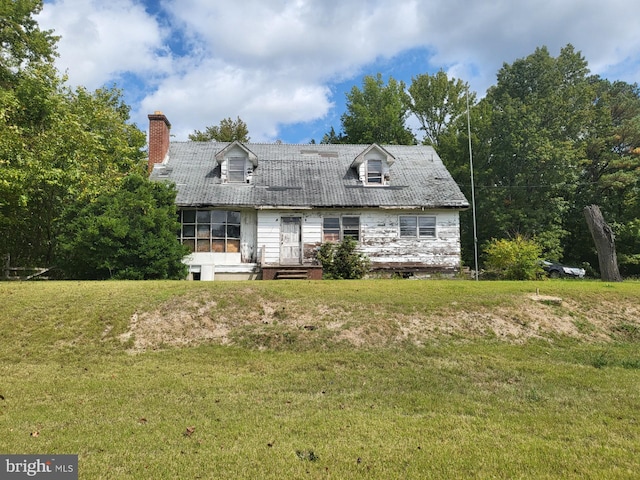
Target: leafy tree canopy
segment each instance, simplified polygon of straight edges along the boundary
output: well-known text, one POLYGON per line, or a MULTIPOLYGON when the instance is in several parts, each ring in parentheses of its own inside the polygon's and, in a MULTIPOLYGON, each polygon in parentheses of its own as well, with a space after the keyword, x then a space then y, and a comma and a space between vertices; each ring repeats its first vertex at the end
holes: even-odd
MULTIPOLYGON (((498 84, 489 89, 486 98, 473 108, 472 118, 474 122, 473 139, 478 220, 478 235, 481 243, 491 238, 507 238, 519 234, 536 238, 549 258, 557 259, 563 255, 563 243, 569 234, 566 223, 579 176, 578 164, 583 154, 583 127, 592 115, 592 97, 587 75, 588 71, 584 58, 567 45, 557 58, 552 57, 546 48, 539 48, 532 54, 509 65, 505 64, 498 74, 498 84)), ((454 164, 451 170, 462 185, 469 185, 468 152, 466 129, 458 123, 451 128, 461 141, 451 150, 451 139, 446 139, 446 146, 441 152, 448 165, 454 164)))
POLYGON ((43 2, 39 0, 1 0, 0 5, 0 86, 7 88, 8 84, 13 84, 22 69, 34 64, 51 62, 55 54, 55 44, 58 39, 50 30, 42 31, 33 17, 42 10, 43 2))
MULTIPOLYGON (((408 101, 409 109, 416 117, 420 124, 420 129, 426 134, 422 143, 437 146, 448 125, 454 122, 467 111, 467 95, 468 85, 457 79, 453 78, 449 79, 446 73, 441 70, 434 75, 422 74, 412 78, 412 82, 408 89, 408 101)), ((475 100, 475 94, 470 94, 469 103, 473 104, 475 100)))
POLYGON ((247 143, 251 140, 248 134, 247 124, 238 117, 234 122, 229 116, 229 118, 223 119, 218 126, 207 126, 204 132, 197 130, 193 133, 189 135, 189 139, 193 141, 202 141, 202 142, 215 140, 221 142, 229 142, 238 141, 243 143, 247 143))
MULTIPOLYGON (((492 238, 510 238, 519 234, 534 238, 542 248, 544 256, 552 260, 565 259, 570 262, 597 264, 594 247, 581 211, 587 205, 597 202, 620 234, 620 261, 627 262, 637 270, 633 249, 638 240, 634 236, 636 222, 640 215, 640 98, 638 85, 604 80, 589 74, 587 62, 571 45, 566 45, 555 58, 543 47, 526 57, 505 65, 498 73, 496 85, 490 88, 485 98, 473 106, 470 113, 476 192, 478 238, 481 244, 492 238)), ((469 142, 465 117, 448 125, 438 141, 439 153, 466 195, 470 199, 469 142)), ((473 258, 472 212, 462 212, 461 221, 464 262, 470 264, 473 258)))
POLYGON ((0 252, 9 253, 15 263, 47 265, 53 263, 53 252, 59 227, 58 222, 66 208, 76 202, 84 203, 100 193, 115 188, 122 177, 129 172, 143 172, 145 135, 134 126, 128 123, 128 107, 121 101, 121 93, 114 89, 105 89, 89 92, 81 88, 72 92, 52 72, 52 67, 44 66, 26 73, 14 89, 0 91, 0 106, 6 113, 0 120, 0 236, 0 252))
POLYGON ((593 90, 593 106, 594 114, 591 121, 586 125, 583 143, 584 155, 579 162, 580 176, 574 204, 567 223, 571 234, 568 239, 566 251, 573 258, 586 260, 593 265, 598 264, 589 232, 584 229, 579 214, 587 205, 600 204, 603 213, 616 229, 616 248, 621 271, 625 274, 640 275, 640 269, 637 259, 637 246, 640 242, 640 237, 634 238, 633 232, 638 232, 636 226, 640 220, 640 90, 637 85, 618 81, 612 82, 593 76, 590 80, 593 90))
POLYGON ((344 135, 336 133, 334 127, 331 127, 330 131, 324 135, 321 141, 321 144, 335 144, 346 143, 344 135))
POLYGON ((55 263, 54 254, 64 212, 76 203, 86 203, 101 193, 114 189, 126 173, 144 171, 144 146, 146 141, 145 134, 129 123, 129 108, 122 100, 121 92, 115 88, 106 88, 91 92, 83 88, 73 89, 65 85, 65 79, 59 76, 52 60, 57 37, 39 30, 33 18, 42 7, 42 2, 22 0, 0 2, 0 76, 0 193, 0 255, 9 254, 13 264, 24 266, 31 265, 48 266, 55 263))
POLYGON ((409 113, 406 95, 404 94, 405 84, 390 77, 386 86, 380 73, 376 76, 365 76, 362 89, 354 86, 347 96, 346 111, 341 118, 344 135, 341 143, 366 144, 376 143, 385 144, 415 144, 415 138, 410 129, 405 126, 405 121, 409 113))

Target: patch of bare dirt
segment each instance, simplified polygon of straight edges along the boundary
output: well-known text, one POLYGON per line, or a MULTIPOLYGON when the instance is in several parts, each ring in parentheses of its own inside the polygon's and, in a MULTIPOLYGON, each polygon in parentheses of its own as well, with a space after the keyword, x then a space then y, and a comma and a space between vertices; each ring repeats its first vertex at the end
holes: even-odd
POLYGON ((620 325, 640 329, 640 306, 633 303, 600 302, 596 305, 581 305, 574 301, 536 295, 522 296, 517 305, 478 309, 469 311, 455 304, 432 314, 414 315, 374 312, 364 315, 328 305, 315 305, 311 308, 291 302, 279 302, 259 300, 244 308, 219 305, 217 301, 209 299, 173 299, 154 311, 137 313, 131 316, 129 330, 120 336, 121 341, 130 343, 130 352, 134 353, 171 346, 190 346, 208 343, 229 345, 248 332, 259 333, 263 336, 278 335, 288 332, 295 334, 298 341, 316 341, 344 343, 357 347, 388 345, 405 342, 420 344, 439 338, 494 338, 513 343, 522 343, 534 338, 552 340, 559 336, 575 338, 586 342, 607 341, 612 339, 620 325))

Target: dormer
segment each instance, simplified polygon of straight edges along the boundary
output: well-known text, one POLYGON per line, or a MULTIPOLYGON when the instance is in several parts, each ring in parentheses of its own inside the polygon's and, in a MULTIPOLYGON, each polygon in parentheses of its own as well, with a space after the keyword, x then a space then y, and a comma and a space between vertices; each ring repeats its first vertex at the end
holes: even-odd
POLYGON ((256 155, 238 141, 235 141, 217 153, 215 157, 217 162, 221 167, 221 177, 222 183, 233 183, 246 184, 251 183, 253 172, 258 165, 258 159, 256 155))
POLYGON ((364 186, 384 186, 390 184, 390 172, 389 167, 395 162, 395 158, 383 148, 376 144, 372 144, 356 157, 352 163, 350 168, 357 168, 359 179, 364 186))

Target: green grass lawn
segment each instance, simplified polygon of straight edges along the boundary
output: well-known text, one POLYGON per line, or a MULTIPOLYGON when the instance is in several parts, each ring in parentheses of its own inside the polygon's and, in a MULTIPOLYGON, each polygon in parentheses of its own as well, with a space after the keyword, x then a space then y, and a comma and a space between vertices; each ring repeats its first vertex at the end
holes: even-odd
POLYGON ((204 478, 637 478, 640 467, 640 338, 637 314, 640 297, 640 283, 605 284, 600 282, 328 281, 322 282, 66 282, 0 283, 0 453, 79 454, 80 479, 204 478), (496 319, 530 331, 541 313, 575 327, 565 335, 537 324, 535 336, 496 335, 496 319), (167 317, 174 336, 191 340, 182 346, 173 346, 166 330, 143 348, 134 348, 136 339, 147 334, 142 327, 127 337, 133 317, 147 329, 167 317), (472 318, 474 332, 444 329, 439 319, 472 318), (526 299, 535 292, 563 299, 561 305, 531 304, 526 299), (225 325, 225 337, 203 338, 198 322, 209 328, 225 325), (408 324, 436 324, 438 328, 404 334, 408 324), (478 324, 491 318, 491 328, 478 324))

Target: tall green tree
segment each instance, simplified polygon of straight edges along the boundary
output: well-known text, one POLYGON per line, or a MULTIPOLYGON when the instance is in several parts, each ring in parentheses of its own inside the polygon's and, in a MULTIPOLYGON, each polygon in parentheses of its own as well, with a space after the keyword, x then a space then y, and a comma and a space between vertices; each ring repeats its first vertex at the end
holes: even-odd
POLYGON ((640 274, 640 238, 637 226, 640 222, 640 90, 637 85, 618 81, 611 82, 594 76, 591 80, 593 88, 593 107, 595 112, 590 123, 585 126, 585 154, 580 163, 581 175, 576 194, 576 201, 569 218, 571 235, 567 244, 567 251, 573 258, 582 258, 594 265, 598 264, 589 232, 581 229, 580 212, 587 206, 593 204, 599 205, 605 218, 615 229, 620 270, 625 274, 640 274))
POLYGON ((386 85, 383 80, 382 75, 378 73, 375 77, 371 76, 364 76, 362 90, 356 86, 346 95, 347 99, 346 111, 341 117, 344 143, 363 144, 379 143, 384 144, 415 144, 416 140, 410 129, 406 127, 405 122, 409 114, 409 107, 405 93, 406 85, 390 77, 386 85))
POLYGON ((83 89, 73 91, 64 86, 47 65, 24 76, 13 90, 1 92, 0 100, 6 107, 0 138, 0 195, 0 252, 9 253, 16 264, 32 264, 49 265, 54 262, 53 253, 63 211, 74 203, 91 201, 98 193, 115 188, 122 177, 132 171, 143 171, 145 135, 133 125, 128 124, 128 108, 123 104, 118 91, 104 89, 91 93, 83 89))
POLYGON ((102 193, 93 201, 85 205, 78 205, 67 212, 67 221, 60 237, 59 248, 59 266, 68 278, 93 279, 181 279, 186 277, 186 267, 181 260, 189 251, 178 240, 176 234, 179 228, 175 204, 176 190, 173 184, 150 181, 140 173, 126 176, 115 191, 102 193))
POLYGON ((584 155, 584 140, 585 126, 593 115, 591 87, 588 82, 587 61, 568 44, 557 58, 552 57, 546 48, 538 48, 532 55, 505 66, 498 72, 497 85, 488 90, 486 99, 493 110, 491 123, 487 138, 492 147, 488 162, 491 167, 486 171, 479 171, 478 182, 493 189, 487 196, 492 205, 484 205, 489 209, 492 219, 486 227, 488 238, 503 238, 519 234, 537 238, 547 256, 556 260, 563 255, 563 241, 567 237, 566 218, 574 199, 580 174, 579 164, 584 155))
POLYGON ((117 89, 105 89, 89 92, 82 88, 70 89, 59 75, 52 62, 56 37, 38 29, 33 17, 42 7, 42 2, 26 1, 7 1, 0 5, 8 18, 0 17, 0 30, 2 37, 3 78, 0 82, 0 255, 9 254, 14 265, 48 265, 55 263, 54 253, 65 210, 78 202, 87 203, 100 193, 114 189, 125 174, 135 171, 143 172, 145 135, 128 121, 129 110, 117 89))
POLYGON ((248 134, 248 128, 245 122, 238 117, 235 121, 230 118, 223 119, 218 126, 207 126, 204 131, 195 130, 192 134, 189 135, 189 139, 193 141, 202 141, 202 142, 215 140, 221 142, 229 142, 238 141, 243 143, 247 143, 251 140, 248 134))
POLYGON ((343 134, 337 134, 333 126, 328 133, 325 133, 320 143, 323 144, 336 144, 345 143, 345 139, 343 134))
MULTIPOLYGON (((454 122, 450 122, 438 141, 438 153, 467 199, 471 204, 472 198, 471 177, 471 168, 468 131, 471 131, 471 140, 475 182, 476 220, 478 238, 480 242, 484 243, 492 238, 493 226, 493 197, 494 190, 489 184, 485 184, 485 179, 492 176, 492 169, 496 166, 491 162, 492 154, 492 147, 489 133, 491 129, 493 113, 493 108, 485 98, 476 104, 470 103, 470 122, 465 115, 458 117, 454 122)), ((462 260, 465 265, 475 266, 475 241, 473 220, 474 214, 472 208, 460 213, 462 260)))
MULTIPOLYGON (((621 270, 626 274, 640 272, 640 257, 637 253, 640 212, 640 96, 638 86, 619 82, 610 82, 589 74, 587 61, 568 44, 557 57, 552 57, 546 48, 539 48, 529 56, 504 65, 498 73, 497 84, 489 89, 485 98, 470 109, 477 210, 478 242, 481 246, 491 239, 512 238, 518 234, 535 238, 543 248, 543 254, 553 260, 564 259, 569 262, 598 264, 595 249, 582 212, 586 205, 597 204, 616 232, 621 270)), ((438 141, 439 153, 465 194, 470 198, 469 151, 466 118, 450 123, 438 141)), ((463 258, 468 265, 473 259, 472 212, 464 212, 461 217, 463 258)))
MULTIPOLYGON (((568 246, 574 230, 588 231, 580 208, 580 225, 573 222, 577 196, 582 176, 589 129, 595 118, 593 85, 586 60, 568 44, 557 57, 552 57, 546 47, 539 48, 532 54, 502 67, 497 76, 497 84, 489 89, 485 98, 471 108, 471 124, 476 194, 478 242, 481 246, 491 239, 513 238, 518 235, 536 239, 546 257, 557 261, 569 252, 568 246)), ((469 156, 466 118, 450 124, 439 140, 439 152, 466 195, 470 195, 469 156)), ((471 211, 462 215, 463 257, 468 264, 473 257, 471 211)))
MULTIPOLYGON (((459 79, 449 78, 445 72, 441 70, 434 75, 422 74, 413 78, 408 90, 408 103, 410 112, 415 115, 420 124, 420 128, 425 134, 423 143, 438 147, 439 140, 446 130, 449 124, 454 123, 462 115, 466 114, 467 108, 467 93, 468 85, 459 79)), ((475 103, 475 94, 470 94, 469 104, 475 103)))

